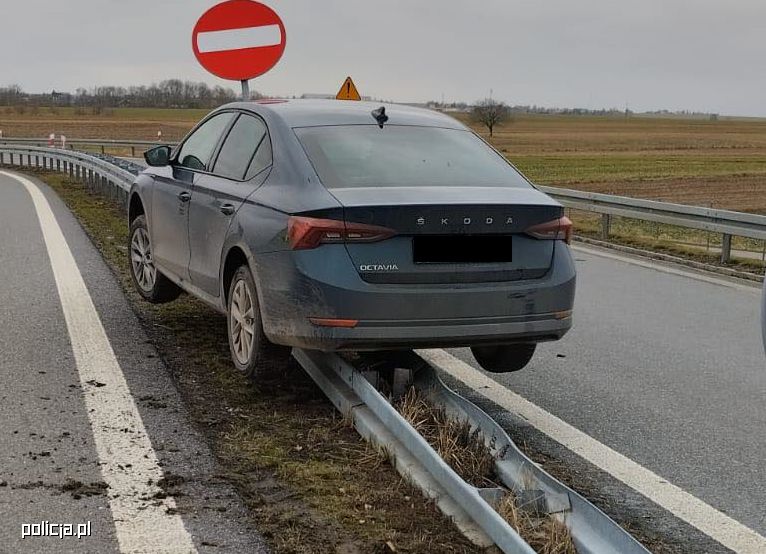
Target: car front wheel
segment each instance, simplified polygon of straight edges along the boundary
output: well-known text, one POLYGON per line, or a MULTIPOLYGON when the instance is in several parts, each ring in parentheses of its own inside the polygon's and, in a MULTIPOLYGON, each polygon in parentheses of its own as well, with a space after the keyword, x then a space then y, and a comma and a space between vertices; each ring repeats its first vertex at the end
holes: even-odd
POLYGON ((264 333, 254 280, 248 267, 243 265, 236 272, 229 287, 228 302, 228 336, 231 355, 235 367, 248 378, 254 380, 268 369, 275 369, 286 365, 290 356, 290 349, 270 342, 264 333))
POLYGON ((152 247, 145 216, 141 215, 131 223, 129 243, 130 273, 136 289, 143 298, 153 303, 165 303, 176 299, 182 292, 180 288, 158 271, 154 263, 152 247))
POLYGON ((492 373, 505 373, 518 371, 524 368, 529 362, 533 356, 537 345, 534 343, 526 343, 524 344, 516 344, 492 346, 472 347, 471 350, 476 360, 483 369, 492 373))

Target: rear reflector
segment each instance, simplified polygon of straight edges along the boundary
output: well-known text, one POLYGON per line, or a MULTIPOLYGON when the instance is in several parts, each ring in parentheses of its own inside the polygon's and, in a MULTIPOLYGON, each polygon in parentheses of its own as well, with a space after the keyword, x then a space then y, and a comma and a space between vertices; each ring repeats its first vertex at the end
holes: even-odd
POLYGON ((353 328, 357 326, 359 322, 358 320, 339 319, 319 318, 309 318, 309 321, 313 324, 317 326, 325 327, 348 328, 353 328))
POLYGON ((333 220, 294 216, 289 218, 288 225, 287 239, 292 250, 312 249, 326 243, 367 242, 380 241, 395 235, 395 231, 383 227, 333 220))
POLYGON ((563 215, 562 217, 551 221, 536 225, 527 229, 524 233, 536 238, 546 240, 562 240, 569 244, 571 243, 573 225, 570 219, 563 215))
POLYGON ((572 316, 573 311, 571 310, 568 310, 564 311, 554 312, 554 315, 555 319, 560 320, 566 319, 572 316))

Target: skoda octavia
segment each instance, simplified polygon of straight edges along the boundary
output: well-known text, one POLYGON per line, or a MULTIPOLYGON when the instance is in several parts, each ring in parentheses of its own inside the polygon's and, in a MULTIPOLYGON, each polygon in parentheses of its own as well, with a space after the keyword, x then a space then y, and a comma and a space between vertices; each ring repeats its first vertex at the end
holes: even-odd
POLYGON ((454 118, 432 111, 402 106, 340 101, 288 100, 228 104, 212 113, 196 126, 177 148, 156 147, 145 154, 149 167, 136 180, 129 197, 131 275, 139 293, 152 303, 168 302, 184 290, 227 315, 229 344, 235 367, 250 377, 295 347, 328 351, 470 346, 479 365, 492 372, 516 371, 528 364, 538 342, 560 339, 571 327, 576 273, 568 246, 572 224, 564 215, 562 206, 538 190, 493 148, 454 118))

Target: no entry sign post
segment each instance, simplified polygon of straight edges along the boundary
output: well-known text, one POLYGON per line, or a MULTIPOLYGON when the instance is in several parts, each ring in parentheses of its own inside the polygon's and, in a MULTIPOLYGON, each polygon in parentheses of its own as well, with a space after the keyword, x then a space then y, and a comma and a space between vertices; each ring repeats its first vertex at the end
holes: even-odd
POLYGON ((270 7, 252 0, 228 0, 213 7, 203 14, 195 26, 192 41, 193 51, 200 64, 209 72, 224 79, 240 81, 242 85, 243 100, 250 98, 249 81, 267 72, 275 66, 283 55, 286 44, 286 34, 283 22, 270 7))

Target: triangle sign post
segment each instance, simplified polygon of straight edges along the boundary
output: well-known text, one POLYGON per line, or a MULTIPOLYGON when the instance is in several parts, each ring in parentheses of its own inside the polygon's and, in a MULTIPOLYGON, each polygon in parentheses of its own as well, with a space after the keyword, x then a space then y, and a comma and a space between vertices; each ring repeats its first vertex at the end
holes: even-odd
POLYGON ((358 91, 351 77, 347 77, 336 97, 337 100, 344 100, 361 101, 361 96, 358 91))

